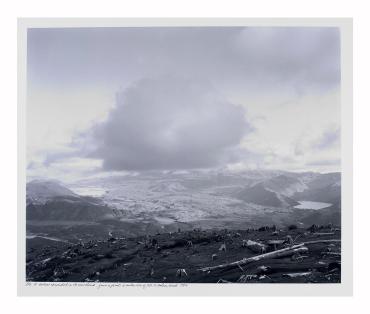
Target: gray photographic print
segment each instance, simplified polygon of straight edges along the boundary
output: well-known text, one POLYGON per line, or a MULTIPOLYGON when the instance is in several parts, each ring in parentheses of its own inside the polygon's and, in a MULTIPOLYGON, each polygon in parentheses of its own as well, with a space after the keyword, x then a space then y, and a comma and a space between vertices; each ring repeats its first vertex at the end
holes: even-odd
POLYGON ((25 282, 88 283, 224 284, 231 283, 241 285, 287 283, 312 284, 341 283, 341 207, 341 28, 328 26, 219 26, 68 27, 32 27, 27 29, 26 164, 26 216, 25 282))

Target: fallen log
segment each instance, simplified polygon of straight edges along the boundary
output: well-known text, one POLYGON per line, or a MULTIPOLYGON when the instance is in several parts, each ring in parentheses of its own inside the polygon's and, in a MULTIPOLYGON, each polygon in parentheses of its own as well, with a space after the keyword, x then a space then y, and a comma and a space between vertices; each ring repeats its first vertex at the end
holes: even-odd
POLYGON ((332 232, 327 233, 321 232, 316 232, 314 233, 313 234, 313 235, 320 236, 334 235, 336 233, 332 232))
POLYGON ((238 267, 245 264, 271 258, 279 258, 293 255, 299 253, 306 253, 309 249, 304 245, 308 245, 320 243, 324 243, 341 242, 341 239, 326 239, 322 240, 309 241, 294 245, 282 249, 267 253, 255 256, 248 258, 244 258, 241 260, 225 264, 215 265, 217 266, 205 267, 198 270, 205 272, 214 270, 234 267, 238 267))
POLYGON ((255 256, 248 258, 244 258, 241 260, 225 264, 216 265, 216 266, 207 267, 199 269, 200 271, 207 272, 212 270, 221 269, 232 267, 237 267, 245 264, 262 260, 272 258, 277 258, 284 257, 292 255, 299 253, 307 252, 308 248, 304 247, 304 243, 294 245, 283 249, 263 254, 255 256))
POLYGON ((326 243, 341 242, 341 240, 339 239, 327 239, 325 240, 321 240, 309 241, 302 243, 305 245, 315 244, 318 243, 326 243))
POLYGON ((293 273, 283 274, 284 277, 295 278, 299 277, 303 277, 308 276, 312 274, 312 272, 303 272, 299 273, 293 273))
POLYGON ((341 253, 339 252, 323 252, 320 254, 324 255, 335 256, 341 256, 341 253))

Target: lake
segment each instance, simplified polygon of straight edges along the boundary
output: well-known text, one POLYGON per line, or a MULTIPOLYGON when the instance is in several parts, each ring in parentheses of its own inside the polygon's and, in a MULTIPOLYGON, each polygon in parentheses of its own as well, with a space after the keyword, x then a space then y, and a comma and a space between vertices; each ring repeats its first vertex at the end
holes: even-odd
POLYGON ((310 209, 317 210, 329 207, 333 204, 320 202, 308 201, 297 201, 301 204, 294 206, 294 208, 299 209, 310 209))

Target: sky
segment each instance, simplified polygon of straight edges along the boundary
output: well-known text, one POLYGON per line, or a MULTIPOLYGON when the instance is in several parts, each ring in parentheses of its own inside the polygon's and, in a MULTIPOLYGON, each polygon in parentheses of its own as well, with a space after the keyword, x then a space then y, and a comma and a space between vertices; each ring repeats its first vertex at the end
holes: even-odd
POLYGON ((340 171, 340 29, 327 27, 127 27, 121 28, 50 28, 28 30, 27 68, 27 174, 29 178, 51 178, 66 181, 90 176, 158 170, 223 169, 238 171, 253 169, 275 169, 291 171, 314 171, 323 172, 340 171))

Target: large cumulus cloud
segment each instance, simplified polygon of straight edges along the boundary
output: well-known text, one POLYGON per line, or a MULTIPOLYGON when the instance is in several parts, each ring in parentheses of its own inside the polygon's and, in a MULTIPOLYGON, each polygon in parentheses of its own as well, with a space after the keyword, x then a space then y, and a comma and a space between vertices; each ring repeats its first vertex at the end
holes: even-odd
POLYGON ((27 159, 31 166, 28 171, 39 175, 50 174, 55 168, 62 176, 69 171, 85 177, 85 168, 100 173, 100 161, 106 170, 186 168, 209 167, 225 165, 241 168, 255 167, 300 170, 332 171, 333 167, 315 165, 335 164, 340 158, 340 46, 341 42, 340 29, 334 27, 115 27, 111 28, 54 28, 29 30, 27 50, 27 159), (244 138, 251 128, 243 118, 243 109, 232 104, 241 104, 248 109, 248 120, 253 123, 253 132, 244 138), (130 86, 119 98, 113 111, 114 95, 118 86, 130 86), (191 81, 164 77, 170 75, 190 78, 191 81), (159 79, 142 80, 133 85, 131 83, 146 77, 163 77, 159 79), (91 126, 107 118, 106 122, 99 124, 91 133, 91 126), (213 87, 201 82, 209 81, 213 87))
POLYGON ((209 84, 192 79, 188 80, 171 76, 154 79, 142 79, 118 95, 116 107, 111 111, 107 120, 96 126, 93 133, 96 147, 92 156, 103 159, 103 169, 108 170, 137 170, 170 169, 205 168, 221 165, 235 160, 239 154, 239 145, 244 135, 251 130, 251 126, 247 122, 243 108, 225 101, 209 84))

